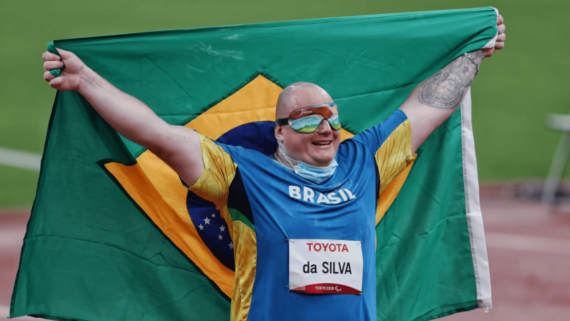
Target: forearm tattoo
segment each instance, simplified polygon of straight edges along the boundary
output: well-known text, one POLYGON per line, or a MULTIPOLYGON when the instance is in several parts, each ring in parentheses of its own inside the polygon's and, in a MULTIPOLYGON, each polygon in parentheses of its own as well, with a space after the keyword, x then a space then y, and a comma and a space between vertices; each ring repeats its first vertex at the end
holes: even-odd
POLYGON ((475 61, 479 66, 485 54, 482 49, 470 53, 474 61, 464 56, 460 56, 433 76, 427 79, 421 86, 419 98, 420 102, 426 105, 446 109, 455 107, 459 104, 477 72, 477 67, 475 61))

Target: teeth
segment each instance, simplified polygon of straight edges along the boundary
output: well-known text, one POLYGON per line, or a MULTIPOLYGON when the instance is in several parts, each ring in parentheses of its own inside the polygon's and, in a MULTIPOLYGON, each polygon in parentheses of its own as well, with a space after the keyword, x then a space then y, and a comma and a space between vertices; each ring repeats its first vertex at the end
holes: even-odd
POLYGON ((313 142, 314 145, 328 145, 332 142, 328 141, 330 142, 313 142))

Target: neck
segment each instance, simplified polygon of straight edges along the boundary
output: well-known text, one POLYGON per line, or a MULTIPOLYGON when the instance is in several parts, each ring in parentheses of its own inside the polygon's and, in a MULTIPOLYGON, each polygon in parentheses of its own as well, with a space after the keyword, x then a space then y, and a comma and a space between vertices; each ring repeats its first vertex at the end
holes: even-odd
MULTIPOLYGON (((297 160, 288 156, 284 149, 279 146, 277 151, 275 152, 274 156, 276 160, 285 166, 291 169, 294 169, 294 165, 295 167, 299 162, 299 160, 297 160)), ((330 165, 315 165, 304 163, 307 165, 313 166, 313 167, 325 169, 326 168, 330 165)))
POLYGON ((292 169, 294 168, 294 166, 298 164, 298 160, 296 160, 290 157, 284 152, 280 146, 279 146, 277 151, 276 151, 274 155, 275 159, 285 166, 292 169))

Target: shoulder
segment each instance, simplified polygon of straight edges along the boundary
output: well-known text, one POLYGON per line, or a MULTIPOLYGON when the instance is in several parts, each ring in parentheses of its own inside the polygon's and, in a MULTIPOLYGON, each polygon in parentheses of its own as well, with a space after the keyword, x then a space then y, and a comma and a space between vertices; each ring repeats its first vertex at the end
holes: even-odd
POLYGON ((244 148, 240 146, 229 145, 215 141, 211 139, 200 133, 197 134, 200 138, 201 148, 205 158, 225 158, 230 157, 235 163, 237 160, 241 160, 254 159, 261 154, 255 150, 244 148))
POLYGON ((389 117, 379 124, 372 127, 358 134, 349 140, 361 143, 373 152, 379 149, 382 145, 402 124, 407 123, 407 117, 405 113, 398 109, 392 113, 389 117))

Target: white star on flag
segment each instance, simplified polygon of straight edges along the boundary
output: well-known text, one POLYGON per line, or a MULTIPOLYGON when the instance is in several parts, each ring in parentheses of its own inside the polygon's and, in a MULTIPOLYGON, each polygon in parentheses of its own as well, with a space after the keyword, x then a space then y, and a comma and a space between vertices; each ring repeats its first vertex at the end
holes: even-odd
POLYGON ((234 247, 234 246, 233 242, 229 244, 230 249, 233 249, 234 247))
POLYGON ((212 217, 215 217, 217 215, 213 214, 212 213, 212 217))
POLYGON ((225 230, 225 226, 221 225, 223 226, 220 226, 220 231, 224 232, 225 230))
POLYGON ((219 240, 222 240, 223 238, 223 236, 221 234, 218 236, 219 240))
POLYGON ((209 226, 210 222, 210 219, 209 218, 205 218, 204 220, 206 225, 207 223, 209 226))
POLYGON ((201 229, 202 231, 204 227, 201 223, 199 226, 200 231, 201 229))

